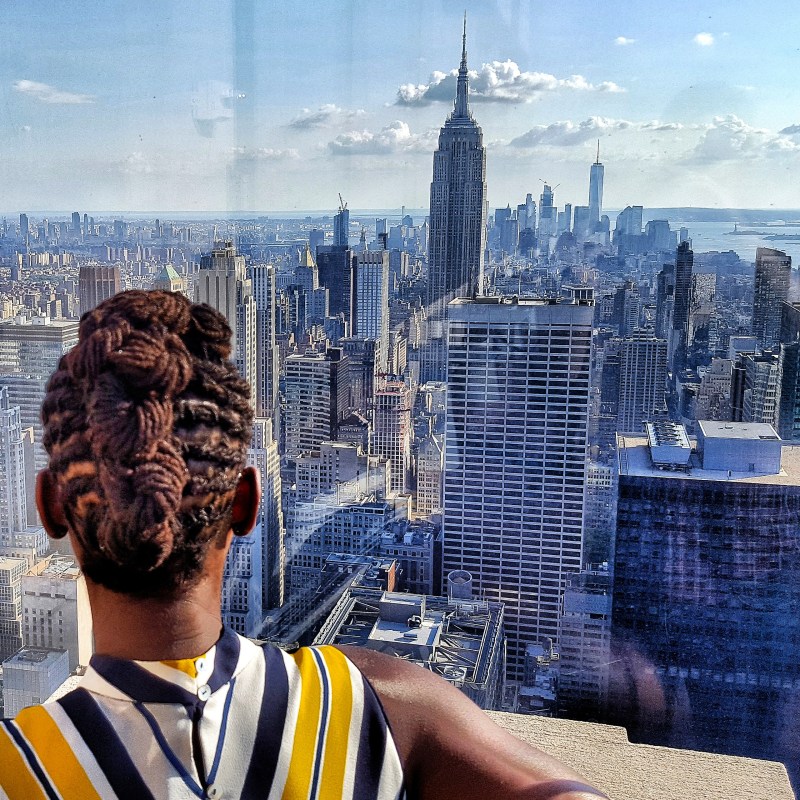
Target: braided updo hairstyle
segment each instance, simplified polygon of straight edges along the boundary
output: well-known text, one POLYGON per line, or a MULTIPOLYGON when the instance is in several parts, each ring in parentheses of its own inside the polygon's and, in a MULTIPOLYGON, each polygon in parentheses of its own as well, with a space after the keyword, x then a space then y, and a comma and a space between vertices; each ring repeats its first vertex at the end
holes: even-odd
POLYGON ((83 552, 83 570, 89 579, 114 591, 139 596, 174 595, 200 574, 208 547, 217 535, 227 533, 233 499, 251 437, 250 388, 230 361, 231 331, 224 317, 208 305, 191 303, 179 293, 135 290, 115 295, 81 317, 78 345, 64 355, 49 382, 42 412, 50 472, 60 487, 66 519, 83 552))

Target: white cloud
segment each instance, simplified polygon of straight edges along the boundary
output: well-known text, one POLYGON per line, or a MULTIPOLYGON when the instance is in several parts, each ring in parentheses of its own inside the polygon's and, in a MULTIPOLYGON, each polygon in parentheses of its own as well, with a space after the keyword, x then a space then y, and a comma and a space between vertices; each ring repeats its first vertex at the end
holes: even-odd
MULTIPOLYGON (((547 73, 522 71, 515 61, 507 60, 483 64, 479 71, 471 70, 469 74, 470 82, 470 101, 477 102, 522 103, 531 101, 544 92, 578 91, 616 93, 625 92, 623 88, 610 81, 593 84, 580 74, 561 79, 547 73)), ((397 105, 418 106, 438 102, 452 102, 456 92, 457 69, 447 73, 437 71, 433 72, 427 84, 404 84, 398 88, 396 101, 397 105)))
POLYGON ((635 126, 642 130, 648 130, 658 132, 676 131, 681 130, 684 128, 683 124, 676 122, 660 122, 656 120, 643 123, 639 123, 635 126))
POLYGON ((297 149, 293 148, 284 149, 268 148, 249 148, 241 146, 232 148, 231 153, 236 160, 243 161, 275 161, 299 158, 299 153, 297 149))
POLYGON ((157 163, 154 159, 150 158, 140 151, 135 151, 124 158, 119 165, 120 171, 126 175, 147 175, 152 174, 158 170, 162 165, 157 163))
POLYGON ((353 131, 339 135, 332 141, 328 143, 328 148, 331 153, 337 155, 359 154, 364 155, 384 154, 400 152, 418 152, 433 151, 436 130, 427 131, 423 134, 413 134, 407 122, 396 120, 377 132, 372 132, 368 130, 353 131))
POLYGON ((793 124, 779 131, 780 134, 790 136, 795 136, 800 135, 800 124, 793 124))
POLYGON ((363 116, 367 113, 363 109, 349 110, 340 107, 334 104, 324 104, 315 110, 303 108, 300 113, 288 123, 288 127, 300 130, 305 130, 323 127, 334 122, 347 121, 363 116))
POLYGON ((61 104, 70 105, 95 103, 95 98, 90 95, 74 93, 61 90, 47 84, 23 79, 15 82, 11 87, 16 91, 28 95, 46 104, 61 104))
POLYGON ((696 45, 707 47, 713 45, 715 40, 713 34, 706 32, 700 32, 693 37, 693 41, 696 45))
POLYGON ((681 130, 684 126, 676 122, 661 122, 657 120, 645 122, 637 122, 593 116, 576 124, 569 120, 555 122, 548 125, 535 126, 525 133, 508 142, 510 146, 525 148, 548 147, 563 147, 578 146, 609 132, 630 130, 637 131, 664 132, 681 130))
POLYGON ((751 126, 735 115, 730 114, 723 117, 715 117, 700 138, 690 156, 691 161, 705 163, 762 158, 784 154, 800 153, 800 144, 792 138, 793 129, 799 126, 791 126, 778 133, 774 133, 768 130, 751 126))
POLYGON ((614 41, 615 45, 622 46, 627 46, 633 44, 637 40, 623 36, 618 36, 614 41))

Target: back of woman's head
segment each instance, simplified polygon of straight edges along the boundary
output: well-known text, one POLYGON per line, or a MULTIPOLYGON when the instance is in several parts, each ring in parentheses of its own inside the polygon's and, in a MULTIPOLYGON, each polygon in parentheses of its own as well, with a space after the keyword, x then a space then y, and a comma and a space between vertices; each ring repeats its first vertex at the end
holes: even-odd
POLYGON ((227 532, 238 478, 245 464, 251 433, 250 389, 230 361, 231 331, 223 316, 209 306, 192 304, 180 293, 131 291, 116 295, 82 317, 78 344, 64 356, 49 382, 43 407, 44 445, 50 457, 49 469, 59 488, 67 522, 81 549, 83 569, 89 579, 112 590, 135 595, 172 595, 199 576, 210 543, 227 532))

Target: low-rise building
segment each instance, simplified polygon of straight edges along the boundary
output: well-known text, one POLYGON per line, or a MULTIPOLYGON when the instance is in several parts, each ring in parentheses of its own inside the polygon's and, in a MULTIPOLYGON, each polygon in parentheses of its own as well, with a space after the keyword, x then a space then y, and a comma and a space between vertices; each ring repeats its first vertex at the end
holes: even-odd
POLYGON ((6 717, 13 718, 24 708, 31 705, 45 702, 69 676, 69 653, 65 650, 53 650, 30 647, 26 647, 3 662, 3 683, 4 713, 6 717))
POLYGON ((365 647, 408 660, 442 676, 485 709, 498 708, 501 701, 505 670, 503 619, 503 604, 486 601, 400 593, 353 587, 342 596, 315 640, 315 644, 329 644, 365 647))
POLYGON ((67 556, 52 555, 34 564, 21 579, 23 638, 26 646, 58 650, 67 650, 69 657, 69 671, 73 672, 80 666, 87 666, 93 650, 92 637, 92 619, 85 579, 75 559, 67 556))

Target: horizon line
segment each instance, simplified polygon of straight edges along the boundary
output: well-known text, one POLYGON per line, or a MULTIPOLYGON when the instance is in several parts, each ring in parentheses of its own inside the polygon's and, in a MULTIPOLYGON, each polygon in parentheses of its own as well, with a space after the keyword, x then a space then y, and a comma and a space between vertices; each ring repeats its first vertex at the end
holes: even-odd
MULTIPOLYGON (((159 217, 171 215, 179 215, 183 217, 213 217, 221 219, 234 219, 268 217, 276 213, 282 216, 297 215, 291 218, 308 217, 332 217, 336 215, 336 210, 318 209, 295 209, 261 211, 245 210, 226 211, 216 210, 205 211, 173 210, 128 210, 124 211, 112 209, 78 213, 96 217, 100 215, 123 217, 159 217)), ((643 210, 671 211, 688 210, 696 212, 767 212, 771 214, 792 213, 800 214, 800 207, 774 208, 776 207, 694 206, 690 205, 676 206, 642 205, 643 210)), ((429 214, 429 207, 403 207, 348 209, 352 216, 369 216, 379 213, 401 216, 412 215, 412 212, 423 212, 429 214)), ((21 211, 0 211, 0 217, 17 217, 21 214, 70 217, 74 212, 61 209, 37 209, 21 211)), ((617 208, 608 208, 609 212, 618 213, 628 206, 617 208)))

